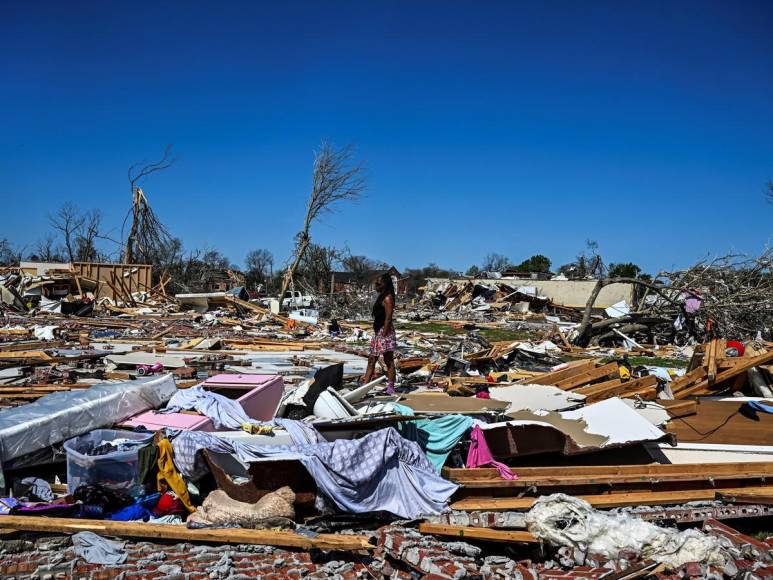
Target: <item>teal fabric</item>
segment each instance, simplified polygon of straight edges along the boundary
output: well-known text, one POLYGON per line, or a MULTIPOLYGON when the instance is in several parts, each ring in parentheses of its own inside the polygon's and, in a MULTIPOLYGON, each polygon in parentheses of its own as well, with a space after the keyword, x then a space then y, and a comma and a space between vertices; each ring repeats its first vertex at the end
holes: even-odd
MULTIPOLYGON (((402 422, 398 424, 398 430, 404 438, 418 443, 439 474, 448 456, 463 436, 470 430, 474 423, 471 418, 460 415, 446 415, 436 418, 402 422)), ((394 411, 402 415, 414 415, 413 410, 402 405, 394 404, 394 411)))

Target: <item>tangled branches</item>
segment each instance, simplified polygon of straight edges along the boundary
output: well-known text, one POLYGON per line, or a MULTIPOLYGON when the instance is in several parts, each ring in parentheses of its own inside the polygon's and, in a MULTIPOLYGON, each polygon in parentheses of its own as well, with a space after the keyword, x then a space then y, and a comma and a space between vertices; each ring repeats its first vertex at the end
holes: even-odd
POLYGON ((702 261, 685 270, 661 273, 652 281, 635 278, 607 278, 599 280, 586 305, 582 322, 575 335, 573 343, 583 346, 621 340, 619 332, 651 342, 654 337, 666 342, 683 343, 691 340, 704 341, 713 336, 738 339, 753 338, 759 333, 766 338, 773 334, 773 250, 766 250, 760 256, 752 258, 738 255, 729 255, 714 259, 702 261), (593 306, 602 288, 612 283, 629 283, 638 286, 640 291, 636 307, 627 315, 617 318, 592 321, 593 306))

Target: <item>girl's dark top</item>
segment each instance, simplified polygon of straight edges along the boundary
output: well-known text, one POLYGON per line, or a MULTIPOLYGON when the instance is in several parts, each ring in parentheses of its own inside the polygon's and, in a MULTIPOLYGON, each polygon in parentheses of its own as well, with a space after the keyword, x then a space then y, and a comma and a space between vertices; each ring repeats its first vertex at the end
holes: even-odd
POLYGON ((383 304, 384 299, 390 294, 382 293, 378 297, 373 306, 372 312, 374 319, 374 330, 377 334, 384 326, 386 321, 386 310, 383 304))

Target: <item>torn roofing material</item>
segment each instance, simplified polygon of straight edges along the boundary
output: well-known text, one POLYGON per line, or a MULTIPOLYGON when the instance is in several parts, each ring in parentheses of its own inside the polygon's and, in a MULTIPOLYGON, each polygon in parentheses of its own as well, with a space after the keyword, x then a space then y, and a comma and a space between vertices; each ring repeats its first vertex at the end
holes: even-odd
POLYGON ((511 420, 505 422, 481 425, 493 455, 501 458, 557 452, 566 455, 574 455, 649 441, 670 441, 670 436, 657 428, 618 398, 612 398, 574 411, 557 412, 541 411, 520 411, 506 414, 511 420))
POLYGON ((533 411, 541 410, 556 411, 571 409, 582 405, 586 399, 584 395, 563 390, 554 386, 534 384, 518 384, 514 385, 489 388, 490 397, 495 400, 509 402, 508 412, 514 412, 522 410, 533 411))

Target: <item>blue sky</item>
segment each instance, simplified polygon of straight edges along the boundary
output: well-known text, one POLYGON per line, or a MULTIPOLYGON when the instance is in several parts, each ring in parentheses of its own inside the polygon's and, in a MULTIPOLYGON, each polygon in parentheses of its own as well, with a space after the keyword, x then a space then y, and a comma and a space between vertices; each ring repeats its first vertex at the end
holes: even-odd
POLYGON ((686 265, 711 253, 758 252, 773 239, 773 208, 762 195, 773 174, 773 2, 587 2, 445 2, 0 2, 0 196, 3 216, 0 236, 30 246, 47 232, 47 215, 65 201, 104 212, 105 222, 118 229, 130 202, 125 169, 134 161, 158 157, 166 144, 173 144, 178 163, 143 184, 153 207, 186 247, 216 247, 238 264, 251 248, 270 248, 279 264, 286 259, 303 216, 313 151, 323 137, 337 144, 354 143, 370 174, 366 199, 327 218, 312 231, 312 240, 411 268, 433 262, 462 270, 494 251, 518 261, 539 251, 558 264, 567 262, 594 238, 607 261, 633 260, 649 271, 686 265))

